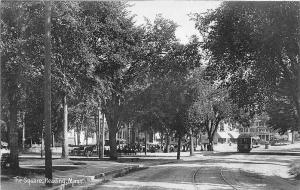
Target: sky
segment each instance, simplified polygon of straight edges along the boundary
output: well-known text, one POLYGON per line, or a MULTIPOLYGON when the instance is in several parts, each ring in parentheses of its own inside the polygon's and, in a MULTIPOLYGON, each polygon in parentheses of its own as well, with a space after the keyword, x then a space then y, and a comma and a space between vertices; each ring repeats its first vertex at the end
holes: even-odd
POLYGON ((189 13, 201 13, 205 12, 209 9, 214 9, 218 7, 221 3, 220 1, 129 1, 129 4, 134 5, 128 9, 133 13, 131 14, 136 14, 135 20, 137 25, 145 23, 144 17, 146 17, 152 21, 153 21, 156 15, 161 13, 163 17, 172 20, 179 25, 176 32, 176 36, 183 44, 187 43, 190 36, 194 34, 199 35, 199 33, 194 26, 194 22, 190 20, 189 13))

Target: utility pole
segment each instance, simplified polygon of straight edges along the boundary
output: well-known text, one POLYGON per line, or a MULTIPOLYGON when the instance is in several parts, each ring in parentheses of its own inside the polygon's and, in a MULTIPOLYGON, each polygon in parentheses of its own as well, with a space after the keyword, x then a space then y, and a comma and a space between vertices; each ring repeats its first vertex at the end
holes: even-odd
POLYGON ((46 185, 48 186, 52 186, 52 177, 53 179, 52 172, 52 154, 50 146, 51 146, 51 92, 51 36, 50 32, 51 28, 51 0, 45 2, 45 56, 45 60, 44 81, 45 86, 44 91, 44 111, 45 133, 45 171, 46 185))
POLYGON ((67 136, 68 132, 68 113, 67 100, 67 96, 68 95, 64 94, 63 101, 63 118, 64 116, 63 123, 63 141, 62 154, 62 158, 64 159, 68 159, 68 134, 67 136))
POLYGON ((100 122, 99 117, 98 109, 97 108, 97 112, 94 116, 95 123, 96 129, 96 141, 97 153, 100 159, 100 148, 99 144, 100 140, 100 134, 99 134, 100 132, 99 125, 100 127, 99 120, 100 122))
POLYGON ((53 131, 52 138, 52 147, 55 147, 55 136, 53 131))
MULTIPOLYGON (((1 62, 2 64, 1 60, 2 48, 0 50, 0 128, 1 130, 2 120, 1 114, 2 112, 2 79, 1 81, 2 77, 2 71, 1 64, 2 66, 1 62)), ((2 10, 1 12, 2 8, 1 10, 2 5, 2 1, 0 0, 0 19, 1 21, 2 10)), ((1 34, 1 29, 2 29, 0 26, 0 32, 1 34)), ((1 139, 1 134, 0 136, 0 141, 1 139)))
POLYGON ((22 146, 23 152, 25 149, 25 138, 26 140, 25 135, 25 112, 23 112, 22 117, 22 146))
POLYGON ((144 133, 145 135, 145 140, 144 138, 145 142, 145 156, 147 153, 147 132, 146 129, 144 133))
POLYGON ((97 132, 98 137, 97 135, 98 142, 97 140, 98 146, 98 152, 99 150, 98 154, 99 158, 103 158, 102 152, 101 139, 101 113, 100 108, 99 106, 97 110, 98 112, 98 117, 97 128, 98 134, 97 132))
POLYGON ((44 136, 43 135, 44 131, 44 127, 43 126, 41 137, 41 158, 43 158, 43 154, 44 140, 44 136))
POLYGON ((101 152, 101 158, 104 158, 104 151, 105 147, 104 149, 105 145, 105 124, 104 120, 105 122, 104 118, 104 114, 102 114, 102 119, 101 134, 101 139, 100 137, 101 141, 101 150, 100 148, 101 152))

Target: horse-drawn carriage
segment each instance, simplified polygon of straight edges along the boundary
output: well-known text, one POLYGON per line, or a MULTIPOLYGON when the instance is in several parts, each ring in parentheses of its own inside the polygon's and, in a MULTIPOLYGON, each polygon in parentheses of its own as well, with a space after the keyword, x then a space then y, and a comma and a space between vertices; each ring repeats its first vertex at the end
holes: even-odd
POLYGON ((97 146, 95 145, 80 145, 80 146, 73 148, 70 152, 71 155, 78 156, 86 156, 88 157, 93 155, 93 153, 97 152, 97 146))
POLYGON ((4 168, 8 166, 9 165, 10 151, 8 147, 8 143, 1 141, 1 148, 0 152, 1 156, 1 168, 4 168))

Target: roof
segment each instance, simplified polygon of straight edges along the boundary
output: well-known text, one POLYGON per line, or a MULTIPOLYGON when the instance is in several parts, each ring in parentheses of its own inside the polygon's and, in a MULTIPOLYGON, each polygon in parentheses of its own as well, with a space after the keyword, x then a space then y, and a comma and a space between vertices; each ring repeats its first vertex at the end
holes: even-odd
POLYGON ((217 136, 220 138, 230 138, 230 136, 225 132, 217 132, 217 136))
POLYGON ((230 137, 235 139, 238 138, 239 134, 240 136, 239 132, 233 131, 229 131, 228 133, 230 137))

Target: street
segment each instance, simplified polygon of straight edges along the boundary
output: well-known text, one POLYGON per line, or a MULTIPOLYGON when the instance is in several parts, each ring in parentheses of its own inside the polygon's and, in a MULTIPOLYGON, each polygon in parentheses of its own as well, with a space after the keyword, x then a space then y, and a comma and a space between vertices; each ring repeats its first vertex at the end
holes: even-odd
POLYGON ((1 1, 0 110, 0 154, 1 168, 0 189, 40 190, 133 189, 184 189, 217 190, 221 189, 248 190, 300 190, 300 1, 256 2, 222 1, 59 1, 51 0, 29 2, 1 1))
POLYGON ((223 153, 205 156, 198 154, 191 158, 187 157, 176 163, 172 163, 163 165, 151 166, 144 170, 134 172, 125 176, 114 179, 104 184, 95 186, 93 189, 217 189, 283 189, 296 190, 300 189, 299 181, 295 181, 289 176, 288 171, 289 162, 297 157, 293 154, 282 157, 281 155, 273 155, 269 152, 253 152, 249 154, 232 153, 223 153))

